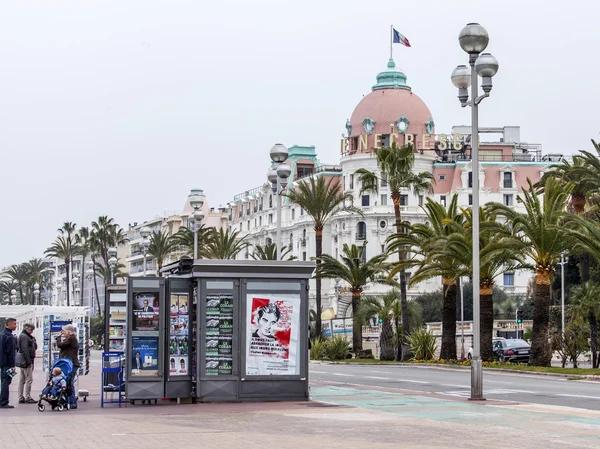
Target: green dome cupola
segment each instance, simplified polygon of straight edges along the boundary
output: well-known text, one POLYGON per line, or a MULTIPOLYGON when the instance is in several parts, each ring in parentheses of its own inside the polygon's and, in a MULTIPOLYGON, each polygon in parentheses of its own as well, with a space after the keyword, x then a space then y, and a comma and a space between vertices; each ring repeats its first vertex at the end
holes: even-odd
POLYGON ((403 71, 396 69, 396 65, 393 59, 394 58, 390 58, 387 65, 388 69, 382 72, 377 75, 377 84, 372 87, 373 91, 380 89, 401 89, 412 90, 406 83, 407 78, 403 71))

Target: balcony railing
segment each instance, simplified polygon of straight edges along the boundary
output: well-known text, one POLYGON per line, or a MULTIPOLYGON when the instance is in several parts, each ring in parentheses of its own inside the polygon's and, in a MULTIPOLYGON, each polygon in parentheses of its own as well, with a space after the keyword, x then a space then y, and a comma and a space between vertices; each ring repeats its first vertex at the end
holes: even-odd
POLYGON ((356 240, 366 240, 366 234, 362 233, 357 233, 355 234, 356 240))

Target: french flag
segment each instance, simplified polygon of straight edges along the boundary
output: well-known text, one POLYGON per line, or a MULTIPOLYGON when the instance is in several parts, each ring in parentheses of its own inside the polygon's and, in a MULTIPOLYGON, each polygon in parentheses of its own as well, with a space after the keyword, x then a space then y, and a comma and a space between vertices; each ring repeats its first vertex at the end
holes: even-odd
POLYGON ((411 47, 409 40, 395 29, 393 29, 393 43, 399 43, 407 47, 411 47))

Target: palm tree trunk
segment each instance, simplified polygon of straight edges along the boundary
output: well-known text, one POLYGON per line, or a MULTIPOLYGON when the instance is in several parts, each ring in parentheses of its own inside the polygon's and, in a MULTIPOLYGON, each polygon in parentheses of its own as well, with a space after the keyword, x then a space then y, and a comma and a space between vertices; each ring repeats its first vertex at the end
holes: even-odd
MULTIPOLYGON (((353 351, 357 356, 362 347, 362 325, 361 318, 359 315, 360 304, 361 292, 356 292, 352 291, 352 302, 353 324, 353 351)), ((316 316, 319 317, 320 313, 316 316)))
POLYGON ((97 303, 97 315, 100 316, 101 314, 101 308, 99 299, 97 282, 96 267, 96 263, 95 258, 96 257, 92 256, 92 263, 93 275, 94 283, 95 295, 97 303))
MULTIPOLYGON (((23 286, 22 282, 19 281, 18 284, 19 291, 21 302, 21 304, 26 304, 25 302, 25 298, 23 290, 23 286)), ((30 303, 31 303, 30 299, 29 302, 30 303)))
POLYGON ((380 360, 394 360, 395 356, 394 345, 394 334, 391 323, 389 318, 384 318, 382 323, 382 327, 380 337, 380 360))
POLYGON ((548 273, 544 272, 538 272, 536 278, 536 282, 534 286, 534 294, 533 323, 531 353, 529 363, 532 366, 550 366, 551 356, 550 350, 548 342, 550 295, 550 277, 548 273))
POLYGON ((395 342, 396 354, 395 359, 396 361, 400 361, 402 356, 401 341, 402 336, 401 334, 401 330, 398 317, 396 316, 394 317, 395 331, 395 342))
MULTIPOLYGON (((400 296, 402 317, 402 335, 401 344, 398 344, 399 360, 408 361, 409 355, 408 335, 410 334, 408 314, 406 272, 403 268, 399 273, 400 279, 400 296)), ((400 207, 400 192, 393 192, 391 196, 394 204, 395 222, 396 231, 398 234, 402 233, 402 221, 400 207)), ((400 250, 398 251, 399 261, 405 260, 405 253, 400 250)))
POLYGON ((493 291, 493 281, 486 280, 480 283, 480 353, 483 361, 492 361, 494 356, 492 339, 493 335, 493 325, 494 321, 492 289, 493 291))
POLYGON ((590 347, 592 354, 592 368, 598 368, 597 345, 597 322, 596 317, 593 310, 588 310, 588 318, 590 330, 590 347))
POLYGON ((67 306, 70 306, 70 290, 71 286, 70 279, 70 261, 65 260, 66 266, 66 283, 65 283, 67 302, 67 306))
POLYGON ((443 277, 443 286, 444 294, 442 320, 442 341, 440 353, 440 359, 449 360, 453 360, 457 358, 456 331, 456 282, 451 282, 450 278, 443 277))
MULTIPOLYGON (((316 330, 315 328, 316 335, 316 339, 322 336, 321 321, 322 306, 321 299, 321 278, 317 273, 316 277, 316 330)), ((318 267, 321 263, 320 258, 322 255, 322 226, 315 226, 316 240, 315 238, 316 250, 316 256, 317 272, 319 272, 318 267)), ((353 307, 354 309, 354 302, 353 307)), ((361 342, 362 345, 362 339, 361 342)))
MULTIPOLYGON (((85 269, 84 271, 86 256, 82 255, 81 267, 80 271, 81 275, 80 274, 81 282, 81 298, 80 304, 82 307, 84 303, 83 299, 84 291, 85 273, 85 269)), ((91 303, 87 306, 91 307, 91 303)), ((89 299, 89 294, 88 297, 89 299)))

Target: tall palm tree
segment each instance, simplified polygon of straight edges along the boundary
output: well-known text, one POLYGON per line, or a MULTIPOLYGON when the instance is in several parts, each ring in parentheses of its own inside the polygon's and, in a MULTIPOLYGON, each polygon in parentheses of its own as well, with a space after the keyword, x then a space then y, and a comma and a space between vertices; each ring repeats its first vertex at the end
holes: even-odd
POLYGON ((66 268, 67 284, 65 287, 67 294, 67 306, 70 306, 70 292, 71 288, 70 281, 71 263, 74 256, 78 254, 79 248, 75 233, 76 224, 67 222, 58 231, 62 233, 49 248, 45 252, 46 256, 62 259, 65 263, 66 268))
POLYGON ((396 356, 396 352, 395 347, 397 343, 394 337, 394 329, 392 325, 395 309, 399 309, 399 291, 396 289, 392 289, 384 294, 377 297, 367 297, 362 300, 362 312, 367 320, 371 317, 376 316, 381 319, 380 346, 380 360, 394 360, 396 356))
POLYGON ((0 281, 0 292, 8 298, 8 305, 13 305, 13 301, 11 292, 13 291, 11 290, 15 290, 18 288, 18 284, 14 282, 11 278, 8 277, 0 281))
MULTIPOLYGON (((14 264, 9 267, 4 273, 17 285, 17 290, 19 293, 21 304, 26 304, 25 300, 24 287, 28 279, 29 273, 28 268, 26 264, 14 264)), ((30 299, 28 303, 31 303, 30 299)))
MULTIPOLYGON (((32 295, 34 290, 34 286, 37 282, 41 288, 43 283, 42 275, 44 271, 49 267, 49 264, 41 259, 35 257, 25 264, 28 276, 27 282, 32 295)), ((34 295, 31 303, 37 305, 37 301, 34 295)))
POLYGON ((445 252, 449 236, 455 233, 459 233, 465 222, 465 217, 458 207, 458 196, 454 195, 447 208, 428 197, 423 208, 426 214, 426 222, 406 225, 407 232, 396 233, 388 238, 388 251, 393 252, 400 249, 409 251, 415 255, 410 259, 400 260, 389 273, 388 280, 404 269, 411 268, 416 269, 411 277, 409 284, 414 285, 422 281, 441 276, 443 285, 442 342, 440 353, 440 359, 456 359, 457 355, 456 338, 456 281, 460 274, 461 261, 453 252, 445 252))
MULTIPOLYGON (((185 249, 186 253, 190 256, 194 254, 194 233, 191 229, 184 227, 180 227, 177 233, 173 234, 173 238, 177 245, 185 249)), ((205 225, 201 224, 198 230, 198 246, 197 253, 200 258, 201 252, 200 248, 201 248, 203 243, 207 238, 209 233, 212 228, 205 227, 205 225)))
POLYGON ((382 276, 385 270, 385 261, 387 257, 387 253, 382 253, 363 262, 363 254, 366 250, 366 240, 362 246, 344 244, 341 257, 341 261, 329 255, 325 254, 321 255, 321 263, 317 265, 316 275, 321 277, 333 279, 338 278, 349 284, 349 289, 352 295, 353 331, 353 351, 356 353, 362 349, 362 322, 360 318, 360 312, 361 298, 365 285, 371 282, 385 282, 385 278, 382 276))
POLYGON ((238 238, 239 230, 230 231, 229 229, 226 230, 222 228, 218 230, 211 228, 201 252, 203 257, 209 259, 235 259, 235 258, 239 252, 249 246, 249 242, 245 241, 246 237, 238 238))
POLYGON ((88 227, 81 227, 78 232, 77 236, 78 250, 78 255, 82 256, 81 267, 81 296, 84 292, 86 273, 85 272, 85 263, 86 259, 90 254, 91 250, 90 235, 90 231, 88 227))
MULTIPOLYGON (((277 260, 277 251, 275 243, 268 243, 265 245, 256 245, 253 251, 250 255, 254 260, 277 260)), ((296 259, 296 257, 290 254, 291 250, 287 247, 283 247, 281 251, 280 260, 288 260, 288 261, 296 259)))
MULTIPOLYGON (((492 361, 494 357, 492 340, 494 319, 493 291, 494 279, 504 273, 512 271, 525 262, 519 253, 503 244, 503 240, 511 234, 506 225, 499 223, 497 214, 489 209, 480 208, 480 232, 479 236, 480 258, 480 278, 479 282, 480 300, 480 316, 481 358, 485 361, 492 361)), ((472 208, 463 209, 464 223, 453 222, 456 232, 449 235, 446 246, 441 245, 438 249, 443 253, 448 253, 461 263, 456 268, 462 276, 472 276, 473 247, 472 242, 472 227, 473 219, 472 208)))
POLYGON ((148 248, 148 254, 152 255, 155 259, 157 264, 157 272, 160 277, 160 269, 163 267, 165 260, 169 258, 177 249, 179 245, 174 236, 165 231, 160 230, 157 232, 150 235, 150 244, 148 248))
POLYGON ((534 302, 531 356, 528 364, 535 366, 549 366, 551 359, 551 349, 548 342, 551 280, 561 253, 571 246, 572 238, 561 226, 565 223, 565 208, 573 187, 573 183, 563 184, 550 176, 545 182, 543 201, 530 180, 528 178, 529 190, 523 190, 523 195, 518 195, 518 202, 522 204, 527 213, 520 213, 513 209, 502 204, 494 203, 487 205, 491 210, 508 219, 512 226, 512 236, 501 241, 505 246, 523 254, 531 263, 519 266, 535 272, 536 276, 533 296, 534 302))
MULTIPOLYGON (((401 196, 403 192, 412 191, 414 195, 421 195, 431 191, 433 178, 432 174, 428 172, 417 173, 413 172, 415 157, 414 147, 410 144, 398 148, 395 142, 392 146, 375 149, 378 166, 382 175, 381 179, 377 174, 366 169, 360 169, 355 172, 359 175, 358 179, 361 184, 361 192, 379 192, 379 185, 386 180, 394 208, 396 232, 401 234, 402 228, 402 219, 400 205, 401 196)), ((407 338, 410 333, 410 328, 408 320, 408 310, 406 272, 403 268, 400 272, 400 283, 401 305, 403 314, 402 325, 402 345, 398 348, 402 360, 407 360, 409 353, 409 346, 407 338)), ((402 248, 398 247, 399 260, 403 260, 405 253, 402 248)))
MULTIPOLYGON (((96 271, 97 275, 103 279, 105 284, 109 283, 111 278, 111 272, 110 267, 105 266, 99 263, 98 263, 96 267, 96 271)), ((126 268, 124 264, 123 264, 119 262, 115 265, 114 270, 114 279, 124 279, 128 277, 128 274, 123 271, 126 268)))
MULTIPOLYGON (((353 197, 351 192, 343 192, 343 186, 337 178, 330 178, 327 182, 323 176, 314 176, 300 181, 284 195, 288 197, 292 203, 299 205, 313 220, 315 235, 315 249, 317 268, 321 262, 323 228, 330 218, 341 211, 356 212, 362 215, 360 211, 352 205, 353 197)), ((322 310, 321 299, 321 276, 317 273, 316 280, 316 336, 321 337, 321 316, 322 310)))
POLYGON ((100 249, 101 245, 99 240, 98 235, 94 229, 90 233, 89 239, 90 257, 92 262, 93 278, 95 294, 97 305, 98 314, 101 315, 101 308, 99 298, 97 280, 97 267, 99 263, 97 259, 100 254, 100 249))
POLYGON ((570 303, 569 307, 571 316, 588 322, 590 333, 590 345, 593 356, 593 368, 598 368, 598 359, 597 355, 598 349, 598 322, 600 319, 600 303, 597 298, 600 298, 600 286, 590 281, 589 281, 574 288, 570 295, 570 303))
POLYGON ((114 223, 114 219, 106 216, 100 216, 97 221, 92 222, 92 231, 95 232, 96 238, 99 244, 99 249, 100 255, 104 263, 104 266, 109 266, 108 262, 109 258, 108 253, 108 249, 112 247, 116 247, 125 243, 127 239, 124 231, 118 224, 114 223))

